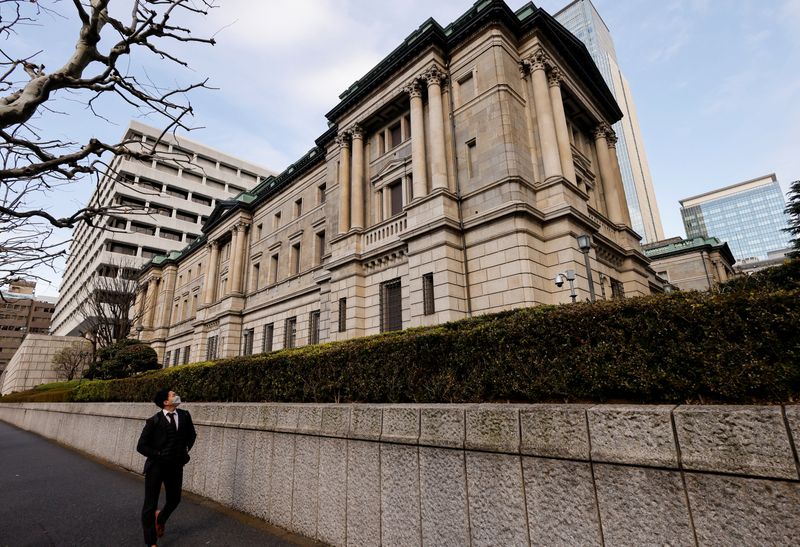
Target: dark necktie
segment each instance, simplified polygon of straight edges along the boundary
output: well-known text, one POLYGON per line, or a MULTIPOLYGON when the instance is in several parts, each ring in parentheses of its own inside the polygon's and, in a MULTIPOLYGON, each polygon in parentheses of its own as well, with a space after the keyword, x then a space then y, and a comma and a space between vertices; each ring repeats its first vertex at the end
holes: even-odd
POLYGON ((174 414, 175 413, 171 412, 167 414, 167 415, 172 426, 176 431, 177 429, 174 414))

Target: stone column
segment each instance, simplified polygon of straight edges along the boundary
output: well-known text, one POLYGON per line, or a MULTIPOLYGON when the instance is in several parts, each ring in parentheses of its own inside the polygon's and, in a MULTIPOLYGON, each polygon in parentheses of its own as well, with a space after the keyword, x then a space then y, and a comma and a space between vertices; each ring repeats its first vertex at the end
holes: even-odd
POLYGON ((625 192, 616 148, 617 138, 613 130, 609 128, 607 135, 607 140, 609 148, 609 157, 611 164, 612 171, 616 186, 619 190, 618 195, 620 201, 619 205, 624 223, 628 226, 632 226, 630 215, 625 192))
POLYGON ((383 219, 388 219, 391 215, 391 193, 388 186, 384 186, 382 189, 382 201, 383 215, 383 219))
POLYGON ((430 162, 431 168, 431 183, 432 189, 447 188, 446 148, 444 126, 442 96, 442 83, 445 77, 444 73, 437 67, 433 66, 425 72, 423 76, 426 80, 428 85, 428 93, 431 158, 430 162))
POLYGON ((598 125, 594 132, 595 146, 596 153, 598 160, 599 174, 604 191, 607 214, 611 221, 616 224, 622 224, 624 221, 620 207, 620 201, 618 185, 615 183, 611 163, 607 139, 606 137, 609 129, 607 125, 603 123, 598 125))
POLYGON ((559 154, 558 143, 552 107, 545 70, 545 66, 548 59, 542 50, 538 50, 530 57, 529 61, 534 97, 534 103, 537 119, 544 170, 544 179, 563 176, 559 154))
POLYGON ((723 264, 722 260, 718 259, 713 261, 716 270, 718 281, 718 283, 723 283, 728 279, 727 272, 723 264))
POLYGON ((243 281, 243 265, 245 260, 247 237, 246 229, 248 225, 242 222, 237 224, 233 229, 234 239, 232 246, 232 251, 231 264, 229 270, 229 293, 234 294, 241 294, 243 281))
POLYGON ((219 246, 217 241, 213 241, 208 244, 209 254, 209 262, 204 284, 204 302, 207 306, 213 304, 216 300, 216 289, 219 266, 219 246))
POLYGON ((337 137, 337 141, 340 147, 339 186, 339 233, 346 233, 350 228, 350 142, 349 135, 343 132, 337 137))
POLYGON ((359 125, 355 125, 351 130, 352 144, 352 169, 351 202, 350 206, 351 214, 351 224, 350 228, 364 228, 364 193, 365 179, 364 151, 363 130, 359 125))
POLYGON ((559 69, 553 68, 550 73, 548 80, 555 127, 560 160, 563 176, 571 182, 576 183, 577 179, 573 159, 571 146, 569 136, 569 131, 566 119, 561 91, 561 82, 563 78, 559 69))
POLYGON ((427 180, 426 171, 427 165, 423 113, 423 108, 421 90, 419 83, 415 80, 406 89, 410 96, 411 133, 412 147, 412 166, 413 188, 413 198, 416 199, 427 195, 427 180))
POLYGON ((142 325, 143 317, 143 304, 145 296, 144 295, 147 289, 141 286, 137 286, 136 295, 134 306, 134 314, 133 316, 137 325, 142 325))
POLYGON ((142 323, 143 327, 147 329, 152 328, 155 314, 155 307, 157 298, 157 292, 158 278, 152 276, 148 282, 142 323))
POLYGON ((177 265, 169 265, 164 268, 164 275, 162 283, 161 304, 161 316, 158 323, 157 328, 169 328, 171 321, 172 304, 176 287, 177 269, 177 265))

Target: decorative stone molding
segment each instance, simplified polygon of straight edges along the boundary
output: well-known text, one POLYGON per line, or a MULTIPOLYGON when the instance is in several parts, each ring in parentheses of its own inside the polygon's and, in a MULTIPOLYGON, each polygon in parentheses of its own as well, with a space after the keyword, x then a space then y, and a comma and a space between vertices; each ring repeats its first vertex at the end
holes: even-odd
POLYGON ((537 48, 526 60, 531 72, 538 70, 545 70, 549 66, 553 66, 550 57, 545 53, 543 49, 537 48))
POLYGON ((436 65, 433 65, 426 70, 422 73, 421 78, 427 81, 428 85, 440 85, 444 83, 446 79, 446 75, 444 71, 436 65))
POLYGON ((403 89, 404 92, 408 93, 411 98, 417 98, 422 96, 422 88, 418 80, 414 79, 407 85, 403 89))
POLYGON ((618 139, 615 132, 609 126, 606 136, 607 143, 609 148, 616 148, 616 145, 618 141, 618 139))
POLYGON ((345 130, 341 132, 336 136, 335 141, 340 147, 345 148, 350 148, 351 144, 351 136, 349 132, 345 130))
POLYGON ((608 124, 604 122, 600 122, 595 128, 593 132, 593 138, 596 140, 603 138, 608 139, 609 132, 613 132, 608 124))
POLYGON ((364 131, 361 125, 356 122, 349 130, 350 135, 352 139, 363 139, 364 135, 364 131))
POLYGON ((560 69, 554 67, 549 70, 548 76, 548 83, 550 87, 559 87, 563 79, 563 74, 560 69))

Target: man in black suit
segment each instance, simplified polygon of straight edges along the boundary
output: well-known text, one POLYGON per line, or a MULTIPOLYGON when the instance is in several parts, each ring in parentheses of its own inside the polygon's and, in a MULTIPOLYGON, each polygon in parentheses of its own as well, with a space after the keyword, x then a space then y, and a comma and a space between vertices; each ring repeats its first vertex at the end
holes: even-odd
POLYGON ((166 521, 179 503, 181 498, 183 467, 189 460, 189 451, 196 440, 196 433, 189 411, 176 409, 181 402, 179 395, 168 389, 162 389, 155 394, 154 402, 161 410, 147 420, 137 445, 137 451, 148 458, 144 466, 145 482, 145 497, 142 513, 142 523, 146 545, 156 547, 158 537, 163 536, 166 521), (162 510, 157 512, 157 508, 162 482, 165 489, 166 501, 162 510))

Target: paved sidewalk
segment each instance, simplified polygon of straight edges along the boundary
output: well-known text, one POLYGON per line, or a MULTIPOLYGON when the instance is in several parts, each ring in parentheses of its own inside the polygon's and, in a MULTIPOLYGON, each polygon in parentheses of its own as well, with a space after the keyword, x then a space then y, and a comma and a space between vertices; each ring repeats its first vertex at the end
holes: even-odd
MULTIPOLYGON (((119 468, 107 466, 39 436, 0 422, 0 547, 79 546, 121 547, 145 545, 139 517, 144 494, 144 478, 119 468)), ((261 521, 227 509, 215 503, 184 492, 181 503, 168 522, 167 532, 159 543, 159 547, 236 546, 311 546, 320 544, 268 525, 261 521)))

